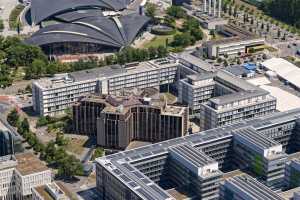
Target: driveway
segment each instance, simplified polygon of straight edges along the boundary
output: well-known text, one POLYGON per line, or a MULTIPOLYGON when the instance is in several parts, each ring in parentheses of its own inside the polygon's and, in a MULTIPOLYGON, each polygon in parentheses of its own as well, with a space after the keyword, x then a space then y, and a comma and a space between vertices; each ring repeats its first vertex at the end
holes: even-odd
POLYGON ((19 4, 18 0, 1 0, 0 3, 0 8, 1 6, 2 10, 0 10, 0 18, 3 20, 4 24, 4 28, 3 32, 0 33, 1 35, 5 36, 17 34, 17 33, 18 32, 9 30, 9 16, 12 10, 19 4))

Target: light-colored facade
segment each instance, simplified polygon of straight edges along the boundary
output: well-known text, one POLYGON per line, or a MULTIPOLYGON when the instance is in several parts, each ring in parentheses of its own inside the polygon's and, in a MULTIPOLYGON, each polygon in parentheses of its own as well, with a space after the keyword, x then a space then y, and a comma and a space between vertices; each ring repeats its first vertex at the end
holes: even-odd
POLYGON ((0 158, 0 200, 26 200, 32 199, 32 189, 38 186, 44 185, 50 183, 52 179, 51 175, 51 171, 35 157, 30 153, 26 153, 22 154, 18 154, 15 156, 10 155, 0 158))
POLYGON ((123 89, 157 87, 174 82, 177 70, 177 60, 168 57, 166 58, 153 60, 146 62, 131 64, 123 66, 110 66, 88 70, 59 75, 53 78, 41 79, 33 83, 33 105, 34 111, 43 116, 49 115, 53 116, 61 114, 82 96, 90 93, 115 94, 123 89))
POLYGON ((237 176, 227 179, 222 185, 220 191, 220 200, 284 200, 284 198, 283 198, 275 192, 270 189, 250 176, 246 174, 242 174, 242 175, 237 176))
MULTIPOLYGON (((284 166, 287 156, 284 150, 291 148, 300 149, 300 144, 288 142, 289 148, 283 148, 287 140, 291 140, 290 135, 297 136, 298 132, 297 126, 290 127, 290 124, 295 124, 298 119, 300 113, 300 109, 290 111, 281 113, 275 113, 269 116, 259 118, 250 120, 220 128, 204 131, 190 135, 110 155, 96 159, 97 188, 99 191, 99 199, 104 200, 135 200, 139 199, 160 200, 171 200, 178 199, 174 192, 170 193, 170 188, 184 194, 186 198, 197 199, 218 199, 220 193, 220 199, 231 200, 242 199, 246 200, 251 199, 259 200, 272 199, 281 200, 282 199, 266 186, 274 187, 279 180, 283 180, 284 172, 284 166), (219 177, 209 173, 210 179, 205 179, 205 172, 214 172, 217 176, 219 168, 224 173, 235 169, 240 166, 242 170, 250 174, 260 182, 254 180, 255 184, 251 182, 247 183, 247 178, 239 185, 225 189, 219 185, 219 177), (269 199, 261 195, 270 195, 269 199), (290 129, 283 129, 286 125, 290 129), (198 191, 198 186, 203 188, 198 191), (211 162, 212 159, 217 162, 211 162), (188 186, 184 188, 183 185, 188 186)), ((222 174, 225 179, 230 176, 222 174)))
POLYGON ((178 85, 178 101, 184 104, 188 105, 191 111, 190 115, 197 115, 197 113, 200 113, 201 104, 208 101, 208 100, 214 96, 215 84, 214 78, 214 74, 207 74, 207 76, 191 75, 189 76, 185 79, 180 80, 178 85))
POLYGON ((215 41, 210 41, 205 44, 205 46, 207 49, 207 54, 209 58, 214 58, 224 55, 235 55, 239 53, 247 53, 250 47, 262 45, 266 42, 263 38, 245 38, 233 37, 231 38, 227 38, 215 41))
POLYGON ((267 93, 254 93, 240 92, 240 93, 221 96, 222 97, 216 97, 211 99, 207 102, 201 105, 200 120, 200 126, 202 130, 206 130, 227 125, 249 119, 267 115, 276 112, 276 98, 267 93))
POLYGON ((52 182, 52 183, 40 186, 33 189, 32 194, 32 200, 71 200, 73 199, 70 192, 61 184, 58 182, 52 182))

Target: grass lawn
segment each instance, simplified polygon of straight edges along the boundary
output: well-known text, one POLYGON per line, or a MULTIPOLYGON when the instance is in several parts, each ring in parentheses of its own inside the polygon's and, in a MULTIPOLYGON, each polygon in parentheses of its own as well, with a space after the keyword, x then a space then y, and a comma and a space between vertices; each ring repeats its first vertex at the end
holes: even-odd
POLYGON ((22 12, 25 7, 25 6, 20 4, 16 6, 11 12, 9 18, 9 27, 12 29, 16 29, 18 26, 19 20, 19 16, 21 12, 22 12))
POLYGON ((168 35, 158 36, 159 35, 155 36, 152 40, 148 42, 143 45, 143 48, 155 47, 162 46, 166 46, 166 42, 167 38, 168 40, 169 45, 173 40, 173 35, 168 35))
POLYGON ((85 138, 65 137, 68 138, 68 143, 65 147, 66 151, 70 152, 71 153, 79 155, 83 153, 84 147, 83 147, 86 142, 88 139, 89 138, 85 138))
POLYGON ((23 80, 25 76, 25 71, 24 67, 18 67, 17 70, 14 71, 12 75, 12 76, 15 82, 16 81, 23 80))

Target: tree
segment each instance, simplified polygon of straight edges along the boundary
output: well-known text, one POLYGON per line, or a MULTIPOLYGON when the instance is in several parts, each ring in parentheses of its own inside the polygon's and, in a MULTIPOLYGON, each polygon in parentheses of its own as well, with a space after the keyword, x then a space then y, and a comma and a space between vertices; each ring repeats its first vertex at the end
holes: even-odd
POLYGON ((0 30, 1 32, 4 28, 4 24, 2 19, 0 19, 0 30))
POLYGON ((105 152, 103 148, 99 147, 97 148, 96 148, 93 154, 92 159, 92 160, 96 160, 94 159, 101 157, 105 155, 105 152))
POLYGON ((0 88, 5 88, 11 85, 12 83, 12 78, 10 76, 10 71, 7 65, 1 64, 0 65, 0 88))
MULTIPOLYGON (((62 157, 64 158, 58 159, 58 176, 69 179, 74 177, 76 175, 82 175, 83 173, 83 167, 79 160, 77 159, 72 155, 66 155, 62 157)), ((62 155, 64 155, 63 153, 62 155)))
POLYGON ((201 29, 199 28, 197 29, 192 29, 191 32, 190 32, 193 37, 197 40, 202 40, 203 38, 203 33, 201 29))
POLYGON ((8 115, 7 118, 8 123, 13 126, 16 127, 18 126, 16 125, 18 125, 20 121, 20 117, 17 110, 16 109, 15 107, 8 115))
POLYGON ((156 4, 150 3, 148 2, 146 5, 146 10, 145 14, 152 19, 156 18, 155 17, 155 14, 157 10, 157 8, 156 4))
POLYGON ((173 17, 178 18, 184 18, 186 15, 186 13, 181 7, 177 6, 173 6, 173 5, 167 9, 167 14, 173 17))
POLYGON ((28 79, 35 79, 39 78, 44 75, 46 74, 46 64, 43 60, 39 59, 35 59, 31 64, 30 66, 26 68, 25 73, 25 78, 28 79))
POLYGON ((191 33, 185 32, 187 33, 177 34, 174 36, 174 39, 172 43, 173 46, 177 46, 186 47, 194 43, 195 41, 195 39, 189 34, 191 33))
POLYGON ((22 134, 29 132, 30 128, 30 126, 27 118, 24 118, 21 123, 19 127, 18 126, 18 131, 21 135, 22 134))
POLYGON ((46 145, 45 150, 43 157, 43 159, 45 159, 47 163, 51 163, 50 164, 54 162, 55 160, 56 149, 55 144, 53 141, 51 141, 46 145))
POLYGON ((62 132, 58 132, 56 135, 55 143, 59 146, 62 146, 67 145, 68 141, 68 140, 64 138, 64 134, 62 132))
POLYGON ((163 46, 161 44, 157 49, 157 56, 160 58, 166 57, 168 52, 167 53, 167 49, 163 46))

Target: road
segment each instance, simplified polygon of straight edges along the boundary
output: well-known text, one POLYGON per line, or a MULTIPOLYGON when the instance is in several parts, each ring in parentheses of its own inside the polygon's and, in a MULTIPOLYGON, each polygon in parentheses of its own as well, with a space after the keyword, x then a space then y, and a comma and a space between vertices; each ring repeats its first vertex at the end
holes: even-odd
POLYGON ((0 0, 0 7, 4 9, 0 10, 0 17, 3 21, 4 23, 4 28, 3 32, 0 33, 0 35, 6 36, 13 35, 17 34, 17 31, 15 31, 9 30, 9 16, 12 10, 19 4, 18 1, 19 0, 0 0))

